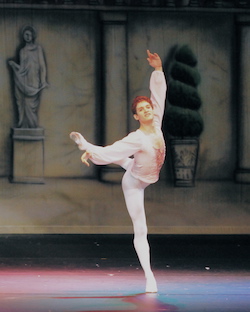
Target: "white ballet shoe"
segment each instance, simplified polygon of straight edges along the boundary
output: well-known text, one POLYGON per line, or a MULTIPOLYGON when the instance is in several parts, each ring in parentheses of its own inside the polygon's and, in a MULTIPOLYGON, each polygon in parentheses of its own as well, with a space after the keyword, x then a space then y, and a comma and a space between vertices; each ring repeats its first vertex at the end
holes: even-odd
POLYGON ((158 292, 156 280, 155 280, 154 276, 150 276, 152 277, 148 277, 146 280, 146 288, 145 292, 148 293, 156 293, 158 292))
POLYGON ((87 148, 87 142, 81 134, 77 132, 71 132, 70 134, 70 138, 77 144, 79 149, 82 150, 86 150, 87 148))

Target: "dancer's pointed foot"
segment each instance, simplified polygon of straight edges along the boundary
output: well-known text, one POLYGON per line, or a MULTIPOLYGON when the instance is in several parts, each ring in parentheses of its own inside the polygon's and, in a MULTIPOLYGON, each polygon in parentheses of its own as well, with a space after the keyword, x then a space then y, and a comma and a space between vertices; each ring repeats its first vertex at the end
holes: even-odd
POLYGON ((145 292, 148 293, 156 293, 158 292, 157 285, 156 281, 154 276, 153 275, 147 278, 146 279, 146 288, 145 292))
POLYGON ((70 138, 77 144, 79 149, 81 150, 85 150, 87 149, 86 145, 87 142, 81 134, 77 132, 71 132, 70 134, 70 138))

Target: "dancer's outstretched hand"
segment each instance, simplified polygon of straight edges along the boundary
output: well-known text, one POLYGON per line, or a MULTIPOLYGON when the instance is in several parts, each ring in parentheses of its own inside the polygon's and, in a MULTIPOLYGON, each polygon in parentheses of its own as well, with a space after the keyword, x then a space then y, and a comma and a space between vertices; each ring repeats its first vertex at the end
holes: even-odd
POLYGON ((91 156, 92 154, 90 152, 86 151, 81 157, 81 159, 82 163, 83 163, 87 166, 89 167, 90 165, 88 161, 88 160, 91 156))
POLYGON ((157 53, 151 53, 148 49, 147 51, 148 57, 147 59, 149 63, 149 65, 156 69, 157 70, 162 70, 162 63, 161 59, 157 53))

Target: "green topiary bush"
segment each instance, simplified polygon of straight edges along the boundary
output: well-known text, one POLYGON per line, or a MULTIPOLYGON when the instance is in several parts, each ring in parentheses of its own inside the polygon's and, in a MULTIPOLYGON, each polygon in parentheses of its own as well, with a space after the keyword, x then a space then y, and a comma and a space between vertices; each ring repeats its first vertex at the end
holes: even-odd
POLYGON ((169 101, 172 105, 184 108, 188 108, 190 109, 197 110, 200 108, 201 104, 201 99, 195 88, 177 80, 175 81, 171 81, 169 85, 168 98, 169 101))
POLYGON ((201 117, 199 113, 198 112, 191 109, 184 109, 177 106, 173 106, 169 108, 167 124, 168 128, 172 130, 171 131, 170 134, 175 137, 196 137, 202 132, 203 128, 203 122, 201 117))
POLYGON ((175 60, 181 63, 187 64, 188 65, 192 67, 194 67, 196 66, 198 61, 197 60, 196 56, 194 55, 192 51, 188 45, 184 45, 178 49, 175 54, 175 60))
POLYGON ((197 137, 203 132, 203 121, 198 111, 202 104, 201 98, 197 90, 197 87, 201 80, 200 75, 196 67, 197 63, 197 59, 191 50, 186 44, 176 51, 174 60, 172 64, 170 73, 172 79, 169 84, 168 96, 168 100, 170 104, 170 108, 168 109, 166 114, 167 120, 167 130, 169 134, 175 137, 197 137))
POLYGON ((186 64, 175 61, 172 66, 172 72, 171 70, 172 76, 172 78, 181 82, 187 83, 192 86, 195 87, 200 83, 200 75, 196 68, 193 69, 190 65, 186 65, 186 64))

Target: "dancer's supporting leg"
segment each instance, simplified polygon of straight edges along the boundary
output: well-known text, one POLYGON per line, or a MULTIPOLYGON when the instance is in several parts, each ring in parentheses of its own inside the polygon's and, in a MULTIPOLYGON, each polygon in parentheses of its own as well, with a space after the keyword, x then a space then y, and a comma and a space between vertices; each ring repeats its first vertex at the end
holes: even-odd
POLYGON ((134 231, 134 245, 140 262, 145 274, 146 280, 146 292, 157 292, 157 285, 153 273, 151 269, 150 260, 150 253, 149 246, 147 238, 147 228, 145 212, 144 205, 144 189, 149 185, 136 179, 131 175, 129 171, 125 172, 122 182, 122 186, 125 199, 128 211, 130 216, 132 220, 134 231))

